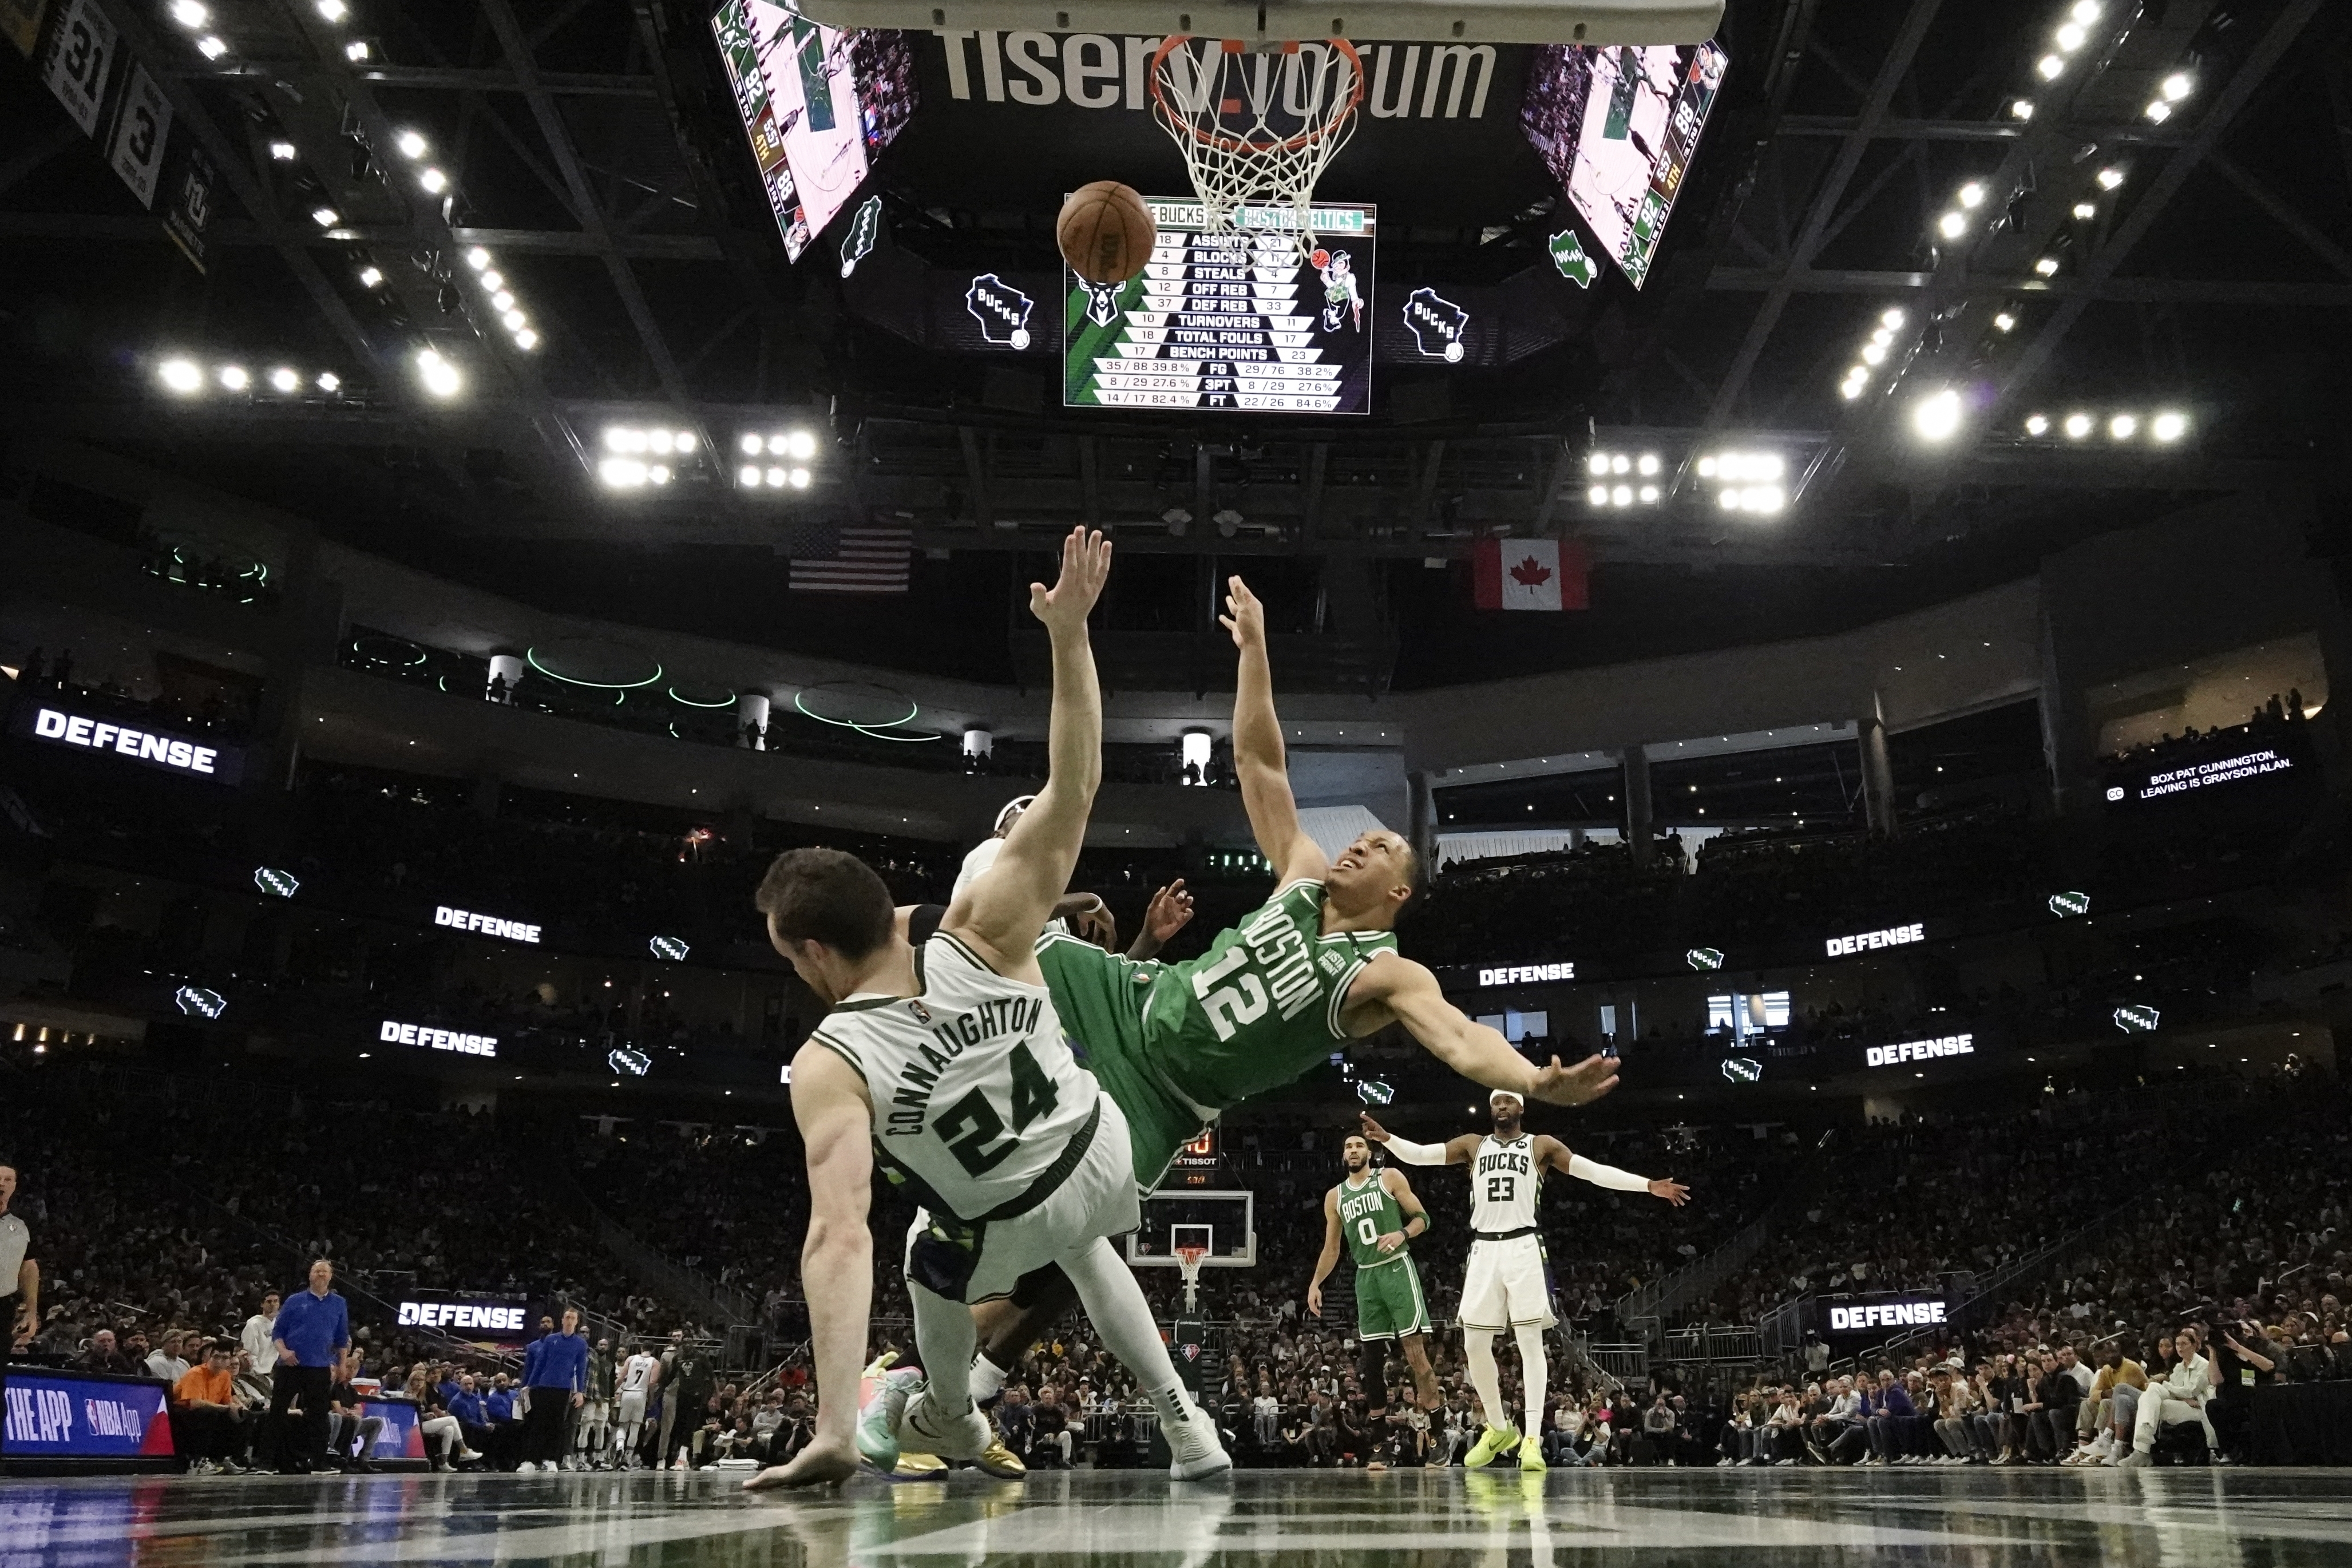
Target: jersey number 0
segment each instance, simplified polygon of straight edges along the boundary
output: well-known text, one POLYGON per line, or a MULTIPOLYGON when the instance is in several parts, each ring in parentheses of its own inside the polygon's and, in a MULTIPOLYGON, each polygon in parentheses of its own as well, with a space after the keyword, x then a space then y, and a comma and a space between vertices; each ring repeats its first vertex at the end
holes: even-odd
POLYGON ((1003 1162, 1018 1143, 1018 1134, 1035 1120, 1055 1109, 1058 1100, 1057 1090, 1024 1042, 1010 1052, 1012 1135, 1008 1136, 1006 1125, 982 1089, 977 1087, 940 1112, 932 1129, 970 1174, 982 1176, 1003 1162))

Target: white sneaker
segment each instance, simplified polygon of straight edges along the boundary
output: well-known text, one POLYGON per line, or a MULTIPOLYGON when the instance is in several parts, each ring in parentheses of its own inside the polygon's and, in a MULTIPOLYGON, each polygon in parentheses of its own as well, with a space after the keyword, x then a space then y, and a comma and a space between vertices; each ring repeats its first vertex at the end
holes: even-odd
POLYGON ((1204 1479, 1230 1471, 1233 1462, 1223 1447, 1213 1421, 1180 1388, 1174 1395, 1174 1409, 1162 1408, 1160 1426, 1171 1451, 1171 1476, 1175 1480, 1204 1479))
POLYGON ((950 1415, 940 1407, 927 1381, 906 1405, 894 1432, 899 1450, 950 1459, 977 1459, 995 1440, 988 1422, 975 1406, 969 1406, 961 1415, 950 1415))
POLYGON ((2115 1462, 2116 1468, 2140 1468, 2153 1466, 2152 1456, 2146 1450, 2136 1449, 2115 1462))

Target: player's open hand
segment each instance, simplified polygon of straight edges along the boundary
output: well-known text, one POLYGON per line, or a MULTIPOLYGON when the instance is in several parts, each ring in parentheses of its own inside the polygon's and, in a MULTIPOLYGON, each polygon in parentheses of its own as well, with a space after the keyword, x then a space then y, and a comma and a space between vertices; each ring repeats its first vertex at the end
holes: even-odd
POLYGON ((1680 1207, 1687 1202, 1689 1188, 1669 1178, 1653 1179, 1647 1183, 1647 1189, 1651 1194, 1664 1200, 1674 1206, 1680 1207))
POLYGON ((1179 879, 1157 891, 1150 901, 1144 918, 1144 930, 1156 944, 1163 944, 1193 918, 1193 901, 1182 880, 1179 879))
POLYGON ((1565 1069, 1555 1055, 1547 1067, 1538 1070, 1531 1088, 1531 1097, 1550 1103, 1573 1107, 1590 1103, 1617 1087, 1617 1060, 1596 1054, 1565 1069))
POLYGON ((1360 1119, 1362 1134, 1368 1141, 1385 1144, 1391 1135, 1367 1112, 1360 1112, 1360 1119))
POLYGON ((1219 616, 1220 624, 1229 631, 1237 648, 1245 649, 1253 646, 1263 646, 1265 637, 1263 605, 1237 574, 1228 578, 1224 614, 1219 616))
POLYGON ((1107 581, 1113 546, 1099 531, 1090 531, 1082 526, 1075 528, 1063 542, 1060 574, 1052 590, 1034 581, 1030 587, 1030 605, 1033 615, 1055 635, 1065 635, 1082 629, 1107 581))
POLYGON ((1407 1238, 1402 1230, 1381 1233, 1376 1241, 1376 1250, 1384 1255, 1393 1253, 1405 1245, 1407 1238))
POLYGON ((1310 1284, 1307 1293, 1307 1305, 1311 1315, 1318 1319, 1323 1316, 1322 1295, 1319 1284, 1310 1284))
POLYGON ((854 1443, 848 1439, 830 1440, 821 1437, 814 1440, 786 1464, 766 1468, 744 1481, 743 1489, 752 1492, 807 1486, 835 1484, 846 1479, 856 1473, 858 1461, 854 1443))

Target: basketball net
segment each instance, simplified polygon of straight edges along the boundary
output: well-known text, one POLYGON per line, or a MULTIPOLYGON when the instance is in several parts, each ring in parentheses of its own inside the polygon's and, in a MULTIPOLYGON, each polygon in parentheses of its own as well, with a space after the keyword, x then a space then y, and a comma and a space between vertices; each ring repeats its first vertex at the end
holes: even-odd
POLYGON ((1188 1314, 1197 1310, 1197 1285, 1202 1265, 1209 1249, 1203 1247, 1180 1246, 1174 1249, 1184 1287, 1184 1310, 1188 1314))
POLYGON ((1185 157, 1203 214, 1203 233, 1234 231, 1236 211, 1248 203, 1289 207, 1301 258, 1315 249, 1311 219, 1312 195, 1322 172, 1351 135, 1365 88, 1361 62, 1354 47, 1343 38, 1251 47, 1238 39, 1202 39, 1178 33, 1164 39, 1152 59, 1150 83, 1155 116, 1185 157))

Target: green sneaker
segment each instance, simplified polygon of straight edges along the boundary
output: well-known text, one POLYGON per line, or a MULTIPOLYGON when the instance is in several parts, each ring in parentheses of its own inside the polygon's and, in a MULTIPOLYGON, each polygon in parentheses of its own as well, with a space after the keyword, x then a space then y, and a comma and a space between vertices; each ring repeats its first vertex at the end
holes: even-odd
POLYGON ((1507 1424, 1501 1426, 1486 1426, 1477 1442, 1464 1458, 1465 1468, 1477 1469, 1486 1468, 1497 1457, 1519 1442, 1520 1435, 1515 1426, 1507 1424))
POLYGON ((921 1370, 913 1368, 888 1369, 887 1363, 896 1357, 889 1353, 866 1368, 863 1380, 872 1390, 861 1411, 856 1433, 856 1444, 861 1458, 887 1474, 897 1466, 901 1453, 896 1432, 908 1400, 927 1384, 921 1370))
POLYGON ((1518 1468, 1523 1474, 1538 1474, 1547 1471, 1549 1467, 1540 1451, 1540 1445, 1535 1433, 1530 1432, 1521 1438, 1517 1447, 1518 1468))

